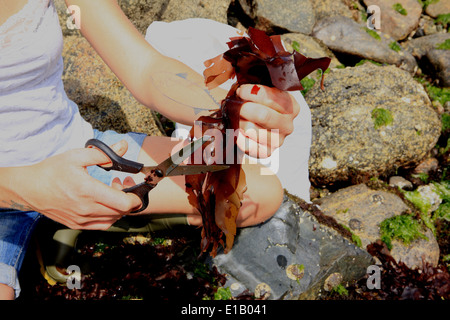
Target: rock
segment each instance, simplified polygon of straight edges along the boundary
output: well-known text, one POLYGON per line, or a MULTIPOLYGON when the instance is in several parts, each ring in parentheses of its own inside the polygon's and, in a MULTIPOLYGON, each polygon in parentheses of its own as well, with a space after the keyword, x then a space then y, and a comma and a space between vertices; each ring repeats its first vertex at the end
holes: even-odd
POLYGON ((311 58, 330 57, 331 59, 330 67, 335 67, 341 64, 330 50, 319 40, 310 36, 299 33, 288 33, 286 34, 282 34, 281 38, 285 45, 286 49, 290 52, 294 50, 292 46, 293 42, 297 42, 299 45, 300 53, 306 56, 311 58))
POLYGON ((438 77, 440 81, 440 85, 444 87, 450 87, 450 50, 446 49, 432 49, 427 52, 426 58, 430 67, 431 65, 432 74, 434 74, 438 77))
POLYGON ((125 14, 138 30, 143 34, 144 34, 149 25, 154 21, 159 21, 162 19, 162 15, 166 9, 169 1, 165 0, 118 0, 119 5, 125 14))
POLYGON ((419 60, 423 58, 429 51, 434 49, 441 43, 445 42, 445 40, 450 39, 450 34, 444 33, 438 33, 430 35, 424 36, 410 40, 410 41, 406 42, 405 47, 406 51, 410 53, 419 60))
POLYGON ((434 185, 432 184, 428 184, 430 185, 425 185, 417 187, 418 196, 424 200, 425 202, 429 204, 428 211, 427 213, 430 214, 436 210, 438 209, 443 200, 442 200, 441 196, 434 185))
POLYGON ((419 25, 415 32, 414 37, 420 37, 437 33, 438 31, 437 27, 434 21, 435 20, 430 17, 425 15, 423 15, 419 21, 419 25))
MULTIPOLYGON (((161 16, 167 6, 168 0, 118 0, 117 2, 122 10, 128 18, 141 33, 144 34, 150 24, 156 20, 161 20, 161 16)), ((59 19, 64 36, 76 35, 81 36, 81 31, 73 27, 73 18, 71 18, 72 13, 67 12, 67 6, 64 0, 54 0, 55 6, 58 13, 59 19)))
POLYGON ((227 23, 227 12, 232 0, 172 0, 168 1, 163 1, 166 3, 159 20, 169 22, 177 20, 182 20, 190 18, 204 18, 214 20, 223 23, 227 23))
POLYGON ((435 100, 433 100, 432 103, 433 107, 435 108, 437 113, 441 115, 445 113, 444 105, 443 107, 442 105, 439 101, 435 100))
POLYGON ((67 95, 72 100, 78 104, 82 116, 96 128, 100 130, 114 130, 121 133, 133 131, 145 133, 149 135, 162 135, 156 124, 151 110, 145 107, 138 102, 117 78, 84 38, 73 35, 65 37, 63 53, 64 63, 64 72, 62 77, 67 95))
MULTIPOLYGON (((377 32, 369 29, 348 18, 339 16, 336 16, 323 19, 316 23, 312 35, 320 40, 330 49, 334 52, 342 55, 362 58, 395 65, 412 73, 416 70, 417 64, 413 56, 398 46, 396 51, 390 47, 397 42, 387 34, 377 32)), ((342 61, 340 57, 337 58, 342 61)))
POLYGON ((326 17, 337 16, 344 16, 356 20, 360 17, 355 15, 359 12, 353 8, 349 8, 349 6, 341 0, 323 0, 319 1, 311 1, 315 14, 316 20, 322 19, 326 17), (357 13, 354 12, 357 11, 357 13))
POLYGON ((64 0, 54 0, 54 4, 58 15, 62 31, 64 36, 70 35, 74 35, 81 36, 81 31, 74 26, 73 12, 67 12, 68 8, 64 0))
POLYGON ((411 167, 418 164, 435 145, 440 135, 440 122, 439 117, 432 107, 430 100, 422 85, 416 82, 410 74, 393 66, 377 66, 371 63, 367 63, 361 66, 342 69, 330 69, 325 78, 323 92, 317 82, 304 96, 312 112, 312 129, 313 135, 309 167, 311 181, 316 185, 334 184, 338 181, 363 181, 369 177, 393 173, 399 167, 411 167), (374 121, 383 117, 372 118, 375 109, 383 112, 385 117, 392 116, 391 123, 387 122, 376 128, 374 121))
MULTIPOLYGON (((334 218, 340 223, 350 228, 353 233, 360 238, 363 248, 381 238, 379 230, 380 223, 384 220, 403 213, 408 212, 409 208, 398 196, 386 191, 371 189, 364 184, 360 184, 342 189, 328 196, 317 201, 323 213, 334 218)), ((427 229, 425 235, 428 239, 416 239, 411 244, 406 245, 397 240, 392 241, 391 255, 398 261, 402 261, 410 268, 422 268, 422 258, 434 266, 437 265, 439 257, 439 246, 431 230, 427 229)))
MULTIPOLYGON (((181 20, 191 18, 205 18, 214 20, 223 23, 227 23, 227 11, 232 0, 169 0, 118 0, 119 5, 125 14, 140 32, 144 34, 149 25, 154 21, 164 21, 168 22, 176 20, 181 20)), ((78 29, 70 29, 66 26, 67 21, 71 21, 70 14, 66 12, 67 8, 64 0, 55 0, 55 5, 58 12, 64 35, 81 35, 78 29)))
POLYGON ((413 171, 413 173, 418 174, 425 173, 423 174, 428 174, 432 171, 433 171, 437 170, 439 166, 439 162, 436 158, 432 157, 430 158, 428 158, 422 161, 417 165, 413 171))
POLYGON ((404 40, 411 32, 417 28, 422 11, 422 7, 417 0, 398 0, 394 1, 390 0, 364 0, 365 6, 376 5, 380 8, 381 18, 381 31, 389 35, 396 40, 404 40), (403 13, 399 13, 393 6, 398 5, 404 10, 399 10, 403 13))
POLYGON ((450 39, 450 34, 446 33, 437 33, 434 34, 417 38, 410 41, 406 44, 406 50, 412 54, 419 62, 419 64, 424 71, 425 72, 437 76, 440 80, 442 86, 450 87, 450 50, 438 49, 441 44, 450 39))
MULTIPOLYGON (((117 2, 125 14, 140 32, 144 33, 148 26, 155 20, 160 20, 162 14, 167 6, 168 1, 164 0, 118 0, 117 2)), ((71 18, 72 12, 67 12, 68 8, 64 0, 54 0, 56 10, 57 10, 64 36, 74 35, 81 36, 81 32, 77 29, 73 27, 73 18, 71 18)))
POLYGON ((341 274, 336 272, 327 277, 327 279, 325 279, 324 286, 324 290, 329 292, 342 283, 343 277, 341 274))
POLYGON ((390 250, 391 254, 397 261, 401 261, 407 265, 411 269, 423 269, 423 262, 426 262, 435 267, 439 264, 438 263, 440 252, 439 246, 433 233, 428 227, 423 233, 426 239, 422 239, 422 238, 414 240, 410 245, 404 245, 401 241, 397 240, 392 241, 392 249, 390 250))
POLYGON ((373 263, 373 259, 368 253, 354 245, 333 229, 319 223, 315 217, 307 211, 301 209, 297 201, 291 197, 285 196, 283 203, 275 215, 268 221, 257 226, 240 229, 232 250, 226 254, 220 253, 209 262, 218 267, 219 272, 227 274, 227 280, 226 287, 230 287, 235 296, 247 289, 252 292, 259 291, 263 287, 263 293, 269 300, 315 299, 325 284, 325 280, 331 275, 336 273, 340 274, 341 280, 346 282, 359 279, 366 274, 367 267, 373 263))
POLYGON ((256 25, 255 27, 268 32, 273 32, 280 29, 301 33, 309 35, 311 32, 316 21, 313 8, 310 0, 281 0, 277 1, 265 0, 238 0, 245 14, 255 21, 256 25))
POLYGON ((389 186, 398 188, 406 190, 411 190, 413 187, 413 183, 400 176, 393 176, 389 178, 389 186))
POLYGON ((450 14, 450 1, 446 0, 442 0, 435 2, 431 2, 426 8, 425 12, 430 16, 434 18, 435 18, 439 15, 446 14, 450 14))

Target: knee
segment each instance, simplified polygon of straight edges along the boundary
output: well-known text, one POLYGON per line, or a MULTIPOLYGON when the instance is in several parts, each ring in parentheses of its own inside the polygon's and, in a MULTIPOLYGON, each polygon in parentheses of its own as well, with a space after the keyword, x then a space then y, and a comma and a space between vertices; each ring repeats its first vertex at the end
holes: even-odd
MULTIPOLYGON (((266 172, 261 165, 251 164, 253 165, 242 165, 246 176, 247 187, 236 222, 237 227, 246 227, 259 224, 266 221, 272 217, 279 208, 282 202, 284 192, 281 184, 278 178, 275 174, 268 175, 261 172, 266 172)), ((188 215, 188 223, 191 225, 198 226, 202 226, 202 217, 199 215, 188 215)))
POLYGON ((15 298, 15 293, 13 288, 4 284, 0 284, 0 300, 14 300, 15 298))
POLYGON ((251 165, 243 166, 246 176, 247 186, 247 190, 244 195, 244 199, 237 221, 237 227, 244 227, 258 224, 266 221, 274 215, 281 205, 283 198, 283 189, 278 177, 274 174, 262 174, 262 165, 251 165))

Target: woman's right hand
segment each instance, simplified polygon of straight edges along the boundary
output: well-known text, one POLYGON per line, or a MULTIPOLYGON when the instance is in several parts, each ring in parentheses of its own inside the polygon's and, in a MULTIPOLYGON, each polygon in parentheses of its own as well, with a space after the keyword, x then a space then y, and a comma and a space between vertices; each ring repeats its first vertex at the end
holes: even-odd
MULTIPOLYGON (((49 158, 37 164, 21 168, 16 171, 11 188, 15 191, 17 201, 11 202, 22 207, 21 209, 33 210, 41 213, 53 220, 63 224, 72 229, 89 229, 104 230, 108 228, 123 216, 141 205, 140 199, 134 194, 126 193, 112 187, 108 186, 92 177, 87 172, 86 167, 92 165, 105 165, 110 161, 101 151, 91 148, 71 150, 49 158)), ((111 147, 121 156, 126 152, 127 147, 126 143, 122 142, 111 147)))

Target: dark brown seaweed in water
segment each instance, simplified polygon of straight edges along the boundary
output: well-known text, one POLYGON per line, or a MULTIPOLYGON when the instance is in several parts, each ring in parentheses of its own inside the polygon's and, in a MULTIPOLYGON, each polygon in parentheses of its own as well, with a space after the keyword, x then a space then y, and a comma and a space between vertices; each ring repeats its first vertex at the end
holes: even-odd
MULTIPOLYGON (((243 200, 243 195, 246 189, 246 182, 245 175, 241 167, 242 152, 237 151, 236 140, 238 136, 233 134, 239 129, 240 111, 243 102, 236 94, 237 88, 244 84, 255 84, 273 87, 286 91, 303 90, 300 80, 318 68, 322 70, 322 79, 321 86, 323 90, 323 76, 330 63, 330 58, 308 58, 295 51, 291 53, 286 51, 282 44, 280 36, 268 36, 265 32, 249 27, 248 36, 234 37, 228 42, 229 50, 222 54, 205 62, 206 69, 204 75, 207 87, 211 89, 220 85, 229 79, 236 77, 236 82, 229 91, 226 98, 221 102, 221 108, 209 116, 203 116, 198 119, 202 124, 202 135, 209 129, 219 129, 222 135, 223 150, 221 159, 214 157, 215 163, 231 165, 229 169, 195 176, 186 176, 186 189, 190 203, 193 207, 197 208, 202 217, 203 223, 201 247, 202 252, 209 250, 212 256, 216 256, 219 245, 223 245, 225 253, 231 249, 236 233, 236 219, 243 200), (229 160, 231 153, 234 160, 229 160), (223 239, 225 235, 225 244, 223 239)), ((191 130, 191 139, 195 131, 191 130)))

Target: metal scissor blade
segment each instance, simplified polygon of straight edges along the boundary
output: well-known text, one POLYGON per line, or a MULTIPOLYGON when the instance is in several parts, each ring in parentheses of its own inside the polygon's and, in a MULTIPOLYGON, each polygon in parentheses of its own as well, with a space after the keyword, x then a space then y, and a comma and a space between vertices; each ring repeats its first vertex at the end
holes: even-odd
POLYGON ((229 167, 228 165, 181 165, 183 166, 178 166, 171 171, 168 175, 169 176, 186 175, 191 175, 202 174, 207 172, 211 172, 220 171, 226 169, 230 168, 229 167))
POLYGON ((165 176, 174 175, 170 173, 178 166, 186 159, 191 156, 194 152, 206 142, 211 140, 211 136, 204 136, 199 138, 172 155, 157 166, 158 169, 162 170, 165 176))

